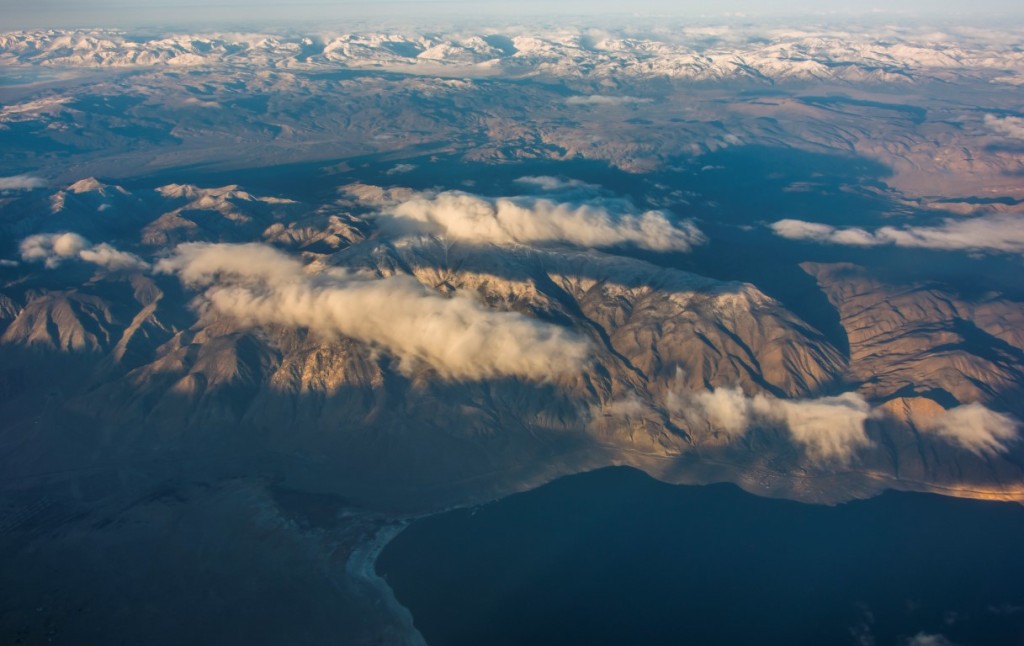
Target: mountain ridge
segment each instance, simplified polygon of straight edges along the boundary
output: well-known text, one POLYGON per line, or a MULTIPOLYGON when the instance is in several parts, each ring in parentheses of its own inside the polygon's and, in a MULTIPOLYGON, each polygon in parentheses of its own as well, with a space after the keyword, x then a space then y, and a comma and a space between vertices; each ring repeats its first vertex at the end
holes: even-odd
MULTIPOLYGON (((537 473, 631 463, 666 479, 693 480, 712 472, 757 490, 766 473, 784 495, 831 501, 881 485, 1013 496, 1020 469, 1012 436, 985 435, 1006 428, 1000 413, 977 410, 978 438, 944 435, 946 407, 982 401, 1004 409, 1013 401, 975 390, 965 394, 940 377, 967 355, 943 355, 944 332, 930 346, 939 381, 920 382, 915 401, 901 380, 883 390, 861 375, 893 370, 864 363, 872 339, 860 336, 846 311, 857 299, 836 296, 838 288, 858 290, 854 266, 805 265, 836 305, 851 342, 851 362, 819 332, 749 283, 719 281, 605 251, 581 250, 562 243, 495 246, 408 232, 397 237, 380 229, 371 205, 343 201, 331 208, 251 195, 231 208, 214 196, 237 194, 234 186, 225 189, 161 188, 153 192, 165 201, 124 226, 114 242, 142 255, 129 271, 72 258, 58 269, 25 274, 15 292, 4 290, 10 316, 0 348, 31 387, 43 392, 41 372, 66 363, 67 380, 47 380, 65 403, 54 410, 57 419, 75 418, 92 453, 113 449, 124 456, 231 449, 245 456, 272 446, 292 446, 299 461, 317 456, 352 474, 338 477, 351 485, 363 478, 380 486, 391 477, 425 487, 469 477, 476 488, 488 473, 517 473, 539 452, 554 463, 537 473), (306 283, 344 299, 348 289, 409 289, 432 308, 473 303, 469 312, 506 312, 541 330, 566 330, 588 346, 587 364, 569 363, 541 379, 512 373, 468 378, 435 372, 430 355, 408 354, 401 339, 352 338, 304 319, 244 319, 244 310, 219 310, 220 293, 278 302, 275 291, 306 283), (305 221, 314 240, 344 222, 350 236, 329 247, 289 254, 290 238, 281 247, 225 242, 254 236, 281 241, 281 224, 301 213, 324 214, 305 221), (224 222, 195 229, 194 242, 163 246, 146 232, 185 200, 191 200, 204 222, 224 222), (863 420, 826 444, 803 432, 820 415, 863 420), (786 473, 816 474, 819 483, 843 478, 860 484, 832 491, 804 487, 786 473), (185 279, 193 250, 217 261, 197 284, 185 279), (85 277, 84 285, 59 286, 59 275, 85 277), (935 400, 930 388, 960 394, 955 401, 935 400), (248 266, 245 255, 257 251, 264 260, 248 266)), ((975 310, 962 306, 948 322, 973 318, 1011 345, 1020 341, 1007 320, 1017 310, 990 298, 975 310)), ((3 405, 19 419, 34 406, 17 396, 3 405)), ((517 486, 496 475, 491 487, 517 486)), ((885 364, 899 366, 897 355, 887 350, 885 364)), ((980 369, 971 379, 999 374, 980 369)))

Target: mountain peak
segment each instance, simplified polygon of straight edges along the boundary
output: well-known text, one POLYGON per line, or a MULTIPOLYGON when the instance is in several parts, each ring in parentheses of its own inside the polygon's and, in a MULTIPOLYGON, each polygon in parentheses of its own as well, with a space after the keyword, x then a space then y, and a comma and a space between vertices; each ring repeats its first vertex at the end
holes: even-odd
POLYGON ((73 193, 79 194, 91 192, 104 192, 109 187, 94 177, 89 177, 80 180, 68 186, 66 190, 73 193))

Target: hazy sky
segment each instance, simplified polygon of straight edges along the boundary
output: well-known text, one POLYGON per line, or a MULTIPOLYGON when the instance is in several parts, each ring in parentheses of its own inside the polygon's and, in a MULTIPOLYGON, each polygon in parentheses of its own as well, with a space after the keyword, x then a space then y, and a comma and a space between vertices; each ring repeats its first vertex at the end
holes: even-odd
POLYGON ((452 18, 464 23, 477 16, 484 19, 500 16, 514 18, 561 14, 611 15, 676 14, 683 16, 709 18, 740 12, 751 17, 773 15, 837 16, 874 13, 922 15, 935 14, 956 15, 962 20, 979 22, 1005 15, 1024 16, 1024 3, 1019 0, 846 0, 718 0, 714 2, 689 0, 558 0, 445 1, 431 0, 366 0, 358 2, 331 0, 306 0, 294 3, 283 0, 216 0, 205 3, 193 0, 0 0, 0 30, 42 27, 196 25, 267 23, 280 25, 382 19, 445 21, 452 18))

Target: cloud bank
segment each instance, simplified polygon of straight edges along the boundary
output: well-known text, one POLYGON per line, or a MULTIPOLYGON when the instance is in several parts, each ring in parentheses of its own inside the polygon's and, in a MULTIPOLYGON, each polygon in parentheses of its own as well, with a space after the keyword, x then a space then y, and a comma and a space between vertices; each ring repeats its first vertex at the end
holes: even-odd
POLYGON ((445 234, 455 239, 481 244, 521 244, 559 242, 588 247, 603 247, 627 244, 658 251, 687 251, 707 240, 702 232, 690 221, 672 222, 666 213, 652 210, 638 213, 625 202, 616 202, 614 209, 597 202, 574 204, 535 198, 486 198, 455 191, 434 194, 420 194, 384 209, 378 217, 390 222, 392 226, 405 230, 445 234))
POLYGON ((869 246, 894 245, 898 247, 1016 253, 1024 252, 1024 221, 1021 217, 1007 214, 1001 214, 967 219, 946 219, 940 226, 922 227, 909 226, 903 227, 882 227, 872 232, 858 227, 837 228, 830 225, 793 219, 785 219, 772 223, 770 227, 776 235, 789 239, 853 246, 869 246))
MULTIPOLYGON (((787 400, 760 394, 749 397, 739 389, 726 387, 697 393, 673 394, 667 404, 670 412, 681 416, 692 424, 707 423, 714 429, 731 437, 741 437, 751 428, 758 426, 782 427, 787 430, 794 442, 801 446, 810 458, 820 461, 848 462, 858 450, 872 444, 865 431, 865 421, 886 415, 881 408, 873 407, 858 393, 845 393, 837 396, 812 399, 787 400)), ((934 434, 945 441, 965 449, 979 456, 992 456, 1008 452, 1011 444, 1019 439, 1019 423, 1012 417, 991 410, 979 403, 970 403, 946 410, 918 425, 921 432, 934 434)))
POLYGON ((74 233, 67 232, 32 235, 22 240, 19 246, 21 258, 27 262, 43 262, 47 268, 55 268, 69 260, 77 260, 97 265, 112 271, 127 270, 145 270, 149 268, 148 264, 136 255, 121 251, 106 243, 93 244, 83 237, 74 233))
POLYGON ((29 190, 45 187, 47 183, 40 178, 26 174, 16 175, 17 176, 0 177, 0 191, 29 190))
POLYGON ((500 377, 518 377, 540 380, 584 370, 590 354, 589 343, 564 328, 514 313, 495 311, 464 295, 448 298, 428 289, 411 277, 367 278, 338 268, 310 274, 301 262, 264 244, 181 244, 173 256, 158 263, 157 271, 177 274, 184 284, 200 290, 199 305, 202 313, 228 317, 247 327, 279 326, 303 328, 328 339, 344 336, 378 346, 399 359, 401 369, 407 374, 422 364, 430 365, 443 379, 472 380, 500 377))
POLYGON ((871 414, 871 406, 857 393, 847 393, 839 396, 814 399, 788 400, 760 394, 749 397, 737 388, 718 388, 712 391, 674 395, 668 404, 671 411, 684 417, 691 423, 707 422, 715 429, 733 437, 743 436, 749 428, 757 426, 783 427, 795 443, 801 446, 808 456, 815 461, 848 462, 857 450, 872 445, 864 429, 864 423, 871 414))

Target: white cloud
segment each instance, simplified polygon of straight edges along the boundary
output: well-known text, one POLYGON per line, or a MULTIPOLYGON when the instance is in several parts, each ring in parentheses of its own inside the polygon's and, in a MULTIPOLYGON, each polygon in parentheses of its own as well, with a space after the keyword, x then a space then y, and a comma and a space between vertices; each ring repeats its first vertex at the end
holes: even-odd
POLYGON ((215 101, 205 101, 195 97, 189 97, 184 102, 185 104, 207 109, 220 109, 222 108, 221 104, 215 101))
POLYGON ((805 239, 821 241, 826 241, 835 232, 835 228, 830 225, 793 219, 785 219, 774 222, 770 226, 775 234, 788 239, 805 239))
POLYGON ((409 277, 369 278, 336 268, 311 274, 301 262, 264 244, 181 244, 173 256, 158 263, 157 271, 177 274, 184 284, 203 290, 198 300, 203 313, 233 318, 240 325, 301 327, 326 338, 345 336, 378 346, 400 359, 400 368, 407 373, 423 363, 430 366, 443 378, 458 380, 512 376, 539 380, 583 370, 591 354, 588 342, 562 327, 534 320, 518 313, 495 311, 466 296, 444 297, 409 277))
POLYGON ((484 244, 501 244, 559 242, 591 247, 631 244, 647 249, 685 251, 705 241, 705 237, 692 222, 686 220, 673 222, 665 212, 653 210, 640 213, 622 201, 615 202, 612 209, 599 202, 559 203, 539 198, 485 198, 461 192, 450 191, 436 194, 420 193, 384 209, 378 217, 407 230, 432 233, 443 233, 455 239, 484 244))
POLYGON ((1016 253, 1024 252, 1024 218, 1010 214, 1000 214, 966 219, 945 219, 940 226, 928 226, 882 227, 872 232, 858 227, 839 228, 824 224, 786 218, 769 225, 775 234, 785 238, 851 246, 869 246, 892 245, 901 247, 946 250, 990 251, 1016 253))
POLYGON ((418 167, 415 165, 406 163, 402 163, 396 165, 390 169, 385 173, 388 175, 394 175, 406 173, 410 172, 416 169, 418 167))
POLYGON ((947 410, 936 418, 925 423, 923 430, 937 433, 945 439, 980 456, 985 455, 994 455, 1007 452, 1010 444, 1019 439, 1018 431, 1019 425, 1017 421, 1008 415, 992 411, 978 403, 970 403, 947 410))
POLYGON ((870 414, 871 406, 857 393, 846 393, 839 396, 814 399, 788 400, 760 394, 749 397, 737 388, 718 388, 712 391, 675 395, 667 402, 670 410, 685 417, 691 424, 706 421, 712 428, 733 437, 743 436, 749 428, 756 426, 780 426, 787 430, 793 441, 801 446, 809 457, 817 461, 848 462, 856 451, 871 444, 864 429, 864 423, 870 414))
POLYGON ((40 234, 27 237, 20 244, 19 249, 22 260, 29 262, 44 262, 46 267, 54 268, 60 265, 62 261, 77 257, 80 251, 89 246, 89 242, 83 237, 73 233, 61 233, 57 234, 40 234))
POLYGON ((79 256, 81 260, 113 270, 149 270, 149 265, 139 257, 128 252, 121 251, 106 243, 101 243, 79 251, 79 256))
POLYGON ((576 179, 565 179, 549 176, 524 176, 515 180, 516 183, 532 186, 549 192, 575 190, 586 190, 590 191, 599 189, 599 186, 576 179))
POLYGON ((43 179, 26 174, 12 176, 0 177, 0 191, 29 190, 45 187, 46 183, 43 179))
MULTIPOLYGON (((732 437, 739 437, 755 426, 780 426, 786 429, 794 441, 805 449, 809 457, 821 461, 833 460, 847 463, 857 450, 872 445, 864 429, 866 420, 885 415, 882 408, 871 406, 860 394, 851 392, 831 397, 791 400, 759 394, 749 397, 739 389, 726 387, 702 392, 671 393, 666 405, 672 413, 681 416, 691 424, 708 424, 713 429, 732 437)), ((1019 439, 1019 423, 1012 417, 991 410, 979 403, 969 403, 947 410, 917 425, 923 433, 933 433, 941 439, 981 456, 1005 453, 1011 444, 1019 439)))
POLYGON ((906 646, 954 646, 954 643, 943 635, 939 634, 931 634, 920 632, 905 642, 906 646))
POLYGON ((728 388, 719 388, 712 391, 699 392, 692 395, 692 404, 695 410, 710 423, 713 428, 732 436, 741 436, 746 432, 751 422, 752 410, 752 403, 740 389, 728 388))
POLYGON ((0 267, 16 267, 20 264, 16 261, 8 259, 0 259, 0 267))
POLYGON ((1014 139, 1024 139, 1024 118, 1009 116, 1001 118, 991 114, 987 114, 984 119, 985 124, 995 133, 1014 139))
POLYGON ((581 96, 571 96, 565 101, 569 105, 622 105, 627 104, 650 103, 653 99, 628 96, 596 95, 581 96))
POLYGON ((864 429, 864 423, 872 411, 870 406, 858 393, 845 393, 839 396, 800 400, 786 400, 763 396, 754 397, 754 411, 765 418, 782 422, 789 431, 793 439, 804 448, 810 458, 820 460, 836 460, 842 462, 848 461, 856 450, 872 445, 864 429))
POLYGON ((62 233, 36 234, 23 239, 19 247, 22 260, 29 262, 43 262, 47 268, 56 268, 63 262, 69 260, 77 260, 97 265, 110 270, 144 270, 149 268, 148 264, 136 255, 121 251, 106 243, 94 245, 80 235, 68 232, 62 233))

